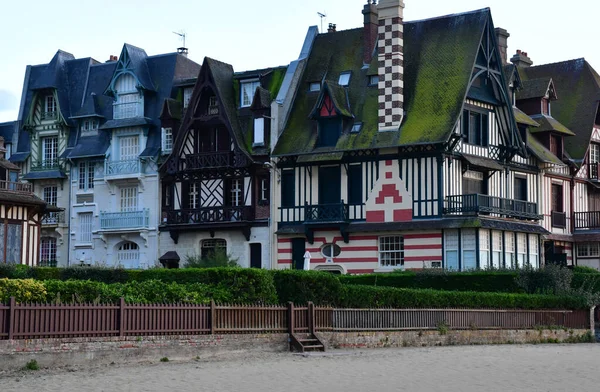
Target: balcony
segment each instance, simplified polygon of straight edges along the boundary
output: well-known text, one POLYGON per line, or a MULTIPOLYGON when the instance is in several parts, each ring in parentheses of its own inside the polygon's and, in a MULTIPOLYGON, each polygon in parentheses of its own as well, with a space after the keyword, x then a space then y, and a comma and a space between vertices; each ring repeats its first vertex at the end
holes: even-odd
POLYGON ((138 229, 145 229, 149 228, 149 209, 145 209, 140 211, 122 212, 111 213, 107 212, 100 212, 100 224, 101 230, 115 230, 138 229))
POLYGON ((59 160, 57 159, 53 159, 49 160, 45 160, 32 162, 31 169, 31 171, 43 171, 62 170, 62 167, 59 160))
POLYGON ((589 212, 574 212, 574 221, 575 219, 574 226, 575 230, 596 230, 600 229, 600 211, 593 211, 589 212))
POLYGON ((138 159, 117 161, 105 160, 105 173, 104 175, 106 179, 110 179, 134 177, 140 177, 143 173, 144 165, 138 157, 138 159))
POLYGON ((0 180, 0 191, 12 192, 16 193, 27 194, 31 194, 33 191, 32 184, 28 183, 14 182, 4 180, 0 180))
POLYGON ((554 228, 562 228, 562 229, 566 228, 566 214, 567 213, 563 212, 552 211, 551 214, 551 226, 554 228))
POLYGON ((233 151, 226 151, 224 152, 210 152, 191 155, 187 155, 185 159, 185 170, 195 170, 209 168, 222 168, 235 166, 235 161, 233 151))
POLYGON ((214 223, 237 222, 246 222, 254 220, 254 209, 250 206, 217 206, 213 207, 205 207, 194 209, 187 209, 166 211, 166 221, 162 222, 169 225, 176 224, 203 224, 214 223))
POLYGON ((63 211, 59 212, 51 212, 45 215, 42 219, 42 226, 57 226, 60 224, 64 224, 65 222, 65 213, 66 212, 63 211))
POLYGON ((444 215, 491 215, 508 218, 538 220, 543 218, 538 212, 537 203, 511 199, 507 199, 491 196, 479 194, 470 194, 466 195, 448 196, 445 201, 444 215))
POLYGON ((600 163, 590 163, 592 164, 588 164, 588 177, 590 180, 599 181, 600 179, 599 175, 600 173, 600 163))
POLYGON ((139 117, 143 117, 143 109, 141 101, 132 101, 134 102, 115 103, 113 106, 113 113, 114 113, 113 117, 115 120, 119 119, 123 119, 139 117))
POLYGON ((58 118, 58 112, 56 111, 46 111, 41 113, 41 120, 46 121, 50 121, 57 120, 58 118))
POLYGON ((338 203, 309 205, 288 207, 280 207, 280 222, 285 224, 288 223, 304 223, 308 224, 331 223, 346 223, 357 220, 364 220, 364 204, 348 204, 343 202, 338 203))

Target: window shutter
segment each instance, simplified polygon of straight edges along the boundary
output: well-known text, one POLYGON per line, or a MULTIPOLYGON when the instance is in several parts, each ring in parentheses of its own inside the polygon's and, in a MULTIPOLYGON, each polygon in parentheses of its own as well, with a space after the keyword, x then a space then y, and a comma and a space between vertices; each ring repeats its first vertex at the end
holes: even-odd
POLYGON ((264 119, 265 118, 261 117, 259 118, 255 118, 254 121, 254 145, 264 145, 264 119))

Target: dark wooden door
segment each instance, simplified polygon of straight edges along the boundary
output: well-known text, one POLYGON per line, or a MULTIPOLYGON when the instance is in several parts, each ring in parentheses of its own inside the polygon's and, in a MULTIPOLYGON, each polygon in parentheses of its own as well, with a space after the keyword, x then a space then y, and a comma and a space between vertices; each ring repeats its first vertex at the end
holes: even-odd
POLYGON ((254 244, 250 244, 250 267, 253 268, 258 268, 258 269, 262 268, 262 245, 259 243, 252 243, 254 244))
POLYGON ((304 270, 304 255, 306 250, 305 245, 305 238, 292 238, 292 268, 300 270, 304 270))
POLYGON ((319 198, 319 204, 335 204, 341 202, 341 170, 340 166, 331 166, 327 167, 320 167, 319 170, 318 186, 319 198))

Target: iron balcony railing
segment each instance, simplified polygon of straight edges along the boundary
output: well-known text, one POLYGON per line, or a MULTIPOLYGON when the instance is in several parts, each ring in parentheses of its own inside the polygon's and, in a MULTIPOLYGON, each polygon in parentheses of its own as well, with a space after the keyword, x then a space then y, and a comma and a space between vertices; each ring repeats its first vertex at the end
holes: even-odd
POLYGON ((43 120, 56 120, 58 117, 58 112, 56 111, 46 111, 42 113, 41 118, 43 120))
POLYGON ((28 183, 14 182, 3 180, 0 183, 0 191, 6 191, 18 193, 29 194, 33 192, 32 184, 28 183))
POLYGON ((42 225, 46 226, 50 226, 54 225, 63 224, 65 223, 65 214, 64 210, 59 212, 51 212, 45 215, 42 219, 42 225))
POLYGON ((592 180, 596 180, 596 181, 600 180, 599 174, 600 172, 599 167, 600 169, 600 163, 592 163, 588 164, 588 178, 592 180))
POLYGON ((574 212, 574 221, 575 219, 574 226, 575 230, 583 230, 600 229, 600 211, 592 211, 588 212, 574 212))
POLYGON ((120 177, 130 175, 141 175, 143 171, 143 165, 140 159, 125 160, 117 161, 105 160, 105 177, 120 177))
POLYGON ((213 207, 204 207, 193 209, 186 209, 166 211, 163 223, 170 224, 195 224, 212 223, 239 222, 250 221, 254 220, 254 208, 250 206, 217 206, 213 207))
POLYGON ((42 171, 57 170, 61 170, 62 168, 58 159, 48 159, 50 160, 45 160, 37 161, 33 162, 31 166, 31 171, 42 171))
POLYGON ((310 205, 308 203, 303 206, 279 207, 280 215, 280 223, 307 223, 346 222, 358 220, 364 220, 364 204, 347 204, 342 201, 341 203, 321 204, 310 205))
POLYGON ((100 212, 100 222, 101 230, 117 230, 124 229, 145 228, 149 228, 150 220, 150 216, 148 208, 140 211, 120 212, 110 213, 112 212, 100 212))
POLYGON ((552 211, 551 214, 551 223, 552 227, 557 228, 566 228, 566 214, 567 213, 563 212, 552 211))
POLYGON ((140 117, 143 115, 143 108, 140 101, 133 101, 135 102, 118 103, 114 104, 113 107, 114 115, 114 119, 122 119, 140 117))
POLYGON ((487 214, 510 218, 523 219, 539 220, 543 217, 538 213, 537 203, 478 194, 469 194, 465 195, 448 196, 445 201, 444 214, 451 215, 472 215, 487 214))

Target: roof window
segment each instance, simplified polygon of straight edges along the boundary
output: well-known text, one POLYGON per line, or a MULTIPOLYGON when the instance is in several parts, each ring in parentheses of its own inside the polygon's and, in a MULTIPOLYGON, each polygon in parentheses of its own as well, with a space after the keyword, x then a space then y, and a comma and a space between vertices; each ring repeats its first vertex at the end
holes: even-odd
POLYGON ((320 91, 321 87, 320 82, 310 82, 309 85, 309 91, 312 92, 316 92, 320 91))
POLYGON ((348 86, 350 81, 351 73, 350 71, 346 71, 348 72, 343 72, 341 73, 339 78, 338 83, 341 86, 348 86))
POLYGON ((355 122, 351 130, 351 133, 359 133, 362 128, 363 123, 361 122, 357 122, 356 124, 355 122))

